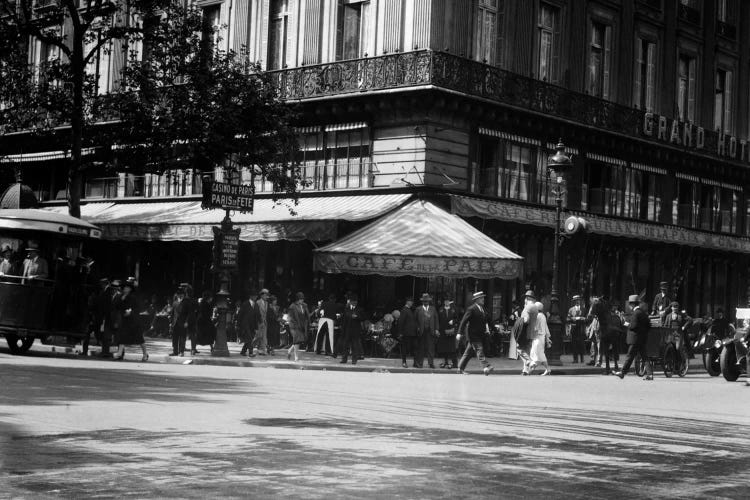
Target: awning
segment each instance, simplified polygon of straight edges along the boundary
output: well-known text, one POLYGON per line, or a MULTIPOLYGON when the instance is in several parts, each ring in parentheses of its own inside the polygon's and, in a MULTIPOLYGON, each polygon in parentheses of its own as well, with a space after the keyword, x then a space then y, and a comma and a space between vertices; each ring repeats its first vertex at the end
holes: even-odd
MULTIPOLYGON (((567 214, 573 214, 586 218, 590 232, 617 237, 624 237, 673 244, 744 253, 750 253, 750 238, 692 230, 675 226, 658 224, 597 215, 576 211, 566 211, 567 214)), ((555 222, 555 210, 492 200, 476 199, 463 196, 452 196, 452 212, 465 217, 477 217, 554 228, 555 222)))
POLYGON ((457 216, 450 214, 429 201, 415 200, 338 241, 314 251, 314 269, 332 273, 373 274, 389 276, 450 277, 464 277, 513 279, 522 275, 523 259, 457 216))
MULTIPOLYGON (((308 239, 314 241, 329 241, 336 238, 337 220, 358 221, 373 219, 395 208, 409 199, 410 194, 378 194, 353 196, 320 196, 300 197, 297 206, 290 201, 276 204, 270 199, 256 199, 253 214, 231 213, 234 227, 241 229, 240 236, 241 241, 272 241, 285 240, 298 241, 308 239)), ((223 210, 202 210, 199 201, 159 201, 135 202, 127 201, 87 203, 81 206, 81 218, 102 228, 103 239, 133 241, 213 241, 212 226, 219 226, 225 214, 223 210)), ((45 209, 60 213, 67 213, 67 206, 54 206, 45 209)))

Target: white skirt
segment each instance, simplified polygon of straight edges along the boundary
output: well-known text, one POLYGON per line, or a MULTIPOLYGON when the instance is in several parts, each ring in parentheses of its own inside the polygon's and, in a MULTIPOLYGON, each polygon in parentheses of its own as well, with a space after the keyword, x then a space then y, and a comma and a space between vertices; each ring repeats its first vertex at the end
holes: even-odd
POLYGON ((538 364, 548 362, 545 354, 545 344, 546 342, 544 337, 537 337, 533 340, 531 349, 530 356, 531 361, 538 364))

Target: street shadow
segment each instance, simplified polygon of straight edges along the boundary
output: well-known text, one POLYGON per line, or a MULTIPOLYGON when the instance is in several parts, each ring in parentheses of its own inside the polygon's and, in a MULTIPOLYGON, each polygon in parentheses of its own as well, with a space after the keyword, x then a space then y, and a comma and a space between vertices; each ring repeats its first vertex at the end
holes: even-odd
POLYGON ((159 371, 103 368, 99 366, 85 367, 4 364, 0 364, 0 376, 3 386, 0 392, 0 405, 64 405, 81 401, 119 401, 193 402, 210 401, 223 402, 217 395, 230 397, 251 394, 263 394, 252 381, 243 379, 237 380, 175 375, 159 371))

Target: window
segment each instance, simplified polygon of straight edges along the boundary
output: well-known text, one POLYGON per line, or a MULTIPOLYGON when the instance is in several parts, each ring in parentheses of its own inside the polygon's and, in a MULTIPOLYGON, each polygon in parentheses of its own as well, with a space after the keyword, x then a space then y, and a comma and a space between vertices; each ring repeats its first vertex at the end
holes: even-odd
POLYGON ((369 37, 368 33, 370 5, 370 1, 352 0, 340 0, 339 5, 336 52, 336 60, 356 59, 363 56, 366 51, 367 43, 369 37))
POLYGON ((552 83, 559 83, 559 78, 560 70, 559 66, 560 44, 560 13, 559 9, 543 2, 540 7, 538 29, 538 79, 552 83))
POLYGON ((474 52, 476 60, 493 65, 500 63, 498 55, 499 44, 502 38, 501 34, 502 28, 500 17, 504 9, 504 0, 479 0, 476 13, 475 40, 474 52))
POLYGON ((697 219, 697 186, 692 182, 688 180, 677 180, 677 193, 674 218, 678 225, 686 227, 694 227, 694 223, 697 219))
POLYGON ((721 69, 716 70, 715 85, 714 123, 715 130, 724 133, 731 133, 732 129, 732 72, 721 69))
POLYGON ((300 147, 299 160, 303 178, 307 184, 307 189, 322 190, 356 188, 367 187, 371 166, 371 152, 369 134, 367 127, 341 130, 333 130, 326 132, 319 131, 301 134, 299 141, 300 147))
POLYGON ((590 52, 589 55, 589 73, 588 94, 605 99, 609 98, 610 90, 611 44, 612 33, 611 26, 605 25, 594 21, 591 26, 590 52))
MULTIPOLYGON (((112 41, 98 48, 96 52, 91 58, 86 67, 86 73, 94 77, 96 85, 96 93, 100 95, 107 93, 113 88, 111 88, 113 81, 112 68, 111 53, 112 41)), ((96 47, 99 42, 99 37, 92 37, 85 46, 85 54, 89 54, 96 47)))
POLYGON ((702 0, 680 0, 678 7, 678 18, 694 24, 700 24, 701 16, 701 5, 702 0))
POLYGON ((636 38, 636 61, 634 75, 634 106, 652 113, 655 109, 655 90, 656 72, 655 68, 656 48, 655 43, 641 38, 636 38))
POLYGON ((271 0, 269 22, 268 49, 268 60, 267 69, 270 70, 280 69, 284 67, 286 60, 288 20, 288 0, 271 0))
POLYGON ((717 12, 717 20, 722 23, 735 24, 734 20, 733 3, 735 3, 731 0, 716 0, 717 12))
POLYGON ((696 62, 694 58, 684 55, 680 55, 678 65, 678 87, 677 91, 678 99, 678 113, 680 121, 691 122, 696 122, 696 117, 695 113, 696 107, 695 97, 696 95, 696 62))
POLYGON ((203 35, 206 49, 215 49, 218 47, 220 34, 220 20, 221 4, 216 4, 205 7, 202 9, 203 17, 203 35))

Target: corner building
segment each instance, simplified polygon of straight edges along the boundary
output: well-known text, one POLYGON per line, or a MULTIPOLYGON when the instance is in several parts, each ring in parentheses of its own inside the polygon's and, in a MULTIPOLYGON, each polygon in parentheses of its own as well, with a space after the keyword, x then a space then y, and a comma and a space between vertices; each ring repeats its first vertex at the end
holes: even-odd
MULTIPOLYGON (((554 209, 546 160, 561 138, 574 162, 564 193, 564 213, 588 219, 589 233, 562 243, 560 267, 562 311, 573 294, 605 294, 617 299, 645 290, 648 301, 664 280, 691 316, 747 304, 750 243, 750 2, 728 0, 222 0, 198 2, 210 23, 220 27, 224 48, 243 49, 272 73, 282 98, 299 109, 300 163, 310 186, 303 191, 297 219, 271 208, 264 180, 257 180, 255 214, 233 218, 242 231, 240 282, 286 290, 358 290, 372 306, 426 290, 461 295, 477 286, 490 292, 494 318, 529 286, 545 295, 551 287, 554 209), (347 234, 417 196, 433 198, 525 259, 523 280, 482 282, 329 275, 312 270, 312 248, 347 234)), ((108 265, 140 273, 143 284, 175 280, 209 284, 210 230, 224 215, 196 210, 200 186, 193 172, 168 172, 161 176, 124 173, 111 177, 89 173, 83 216, 103 227, 108 265)), ((8 155, 1 161, 22 166, 25 181, 53 206, 60 195, 59 151, 8 155)))

